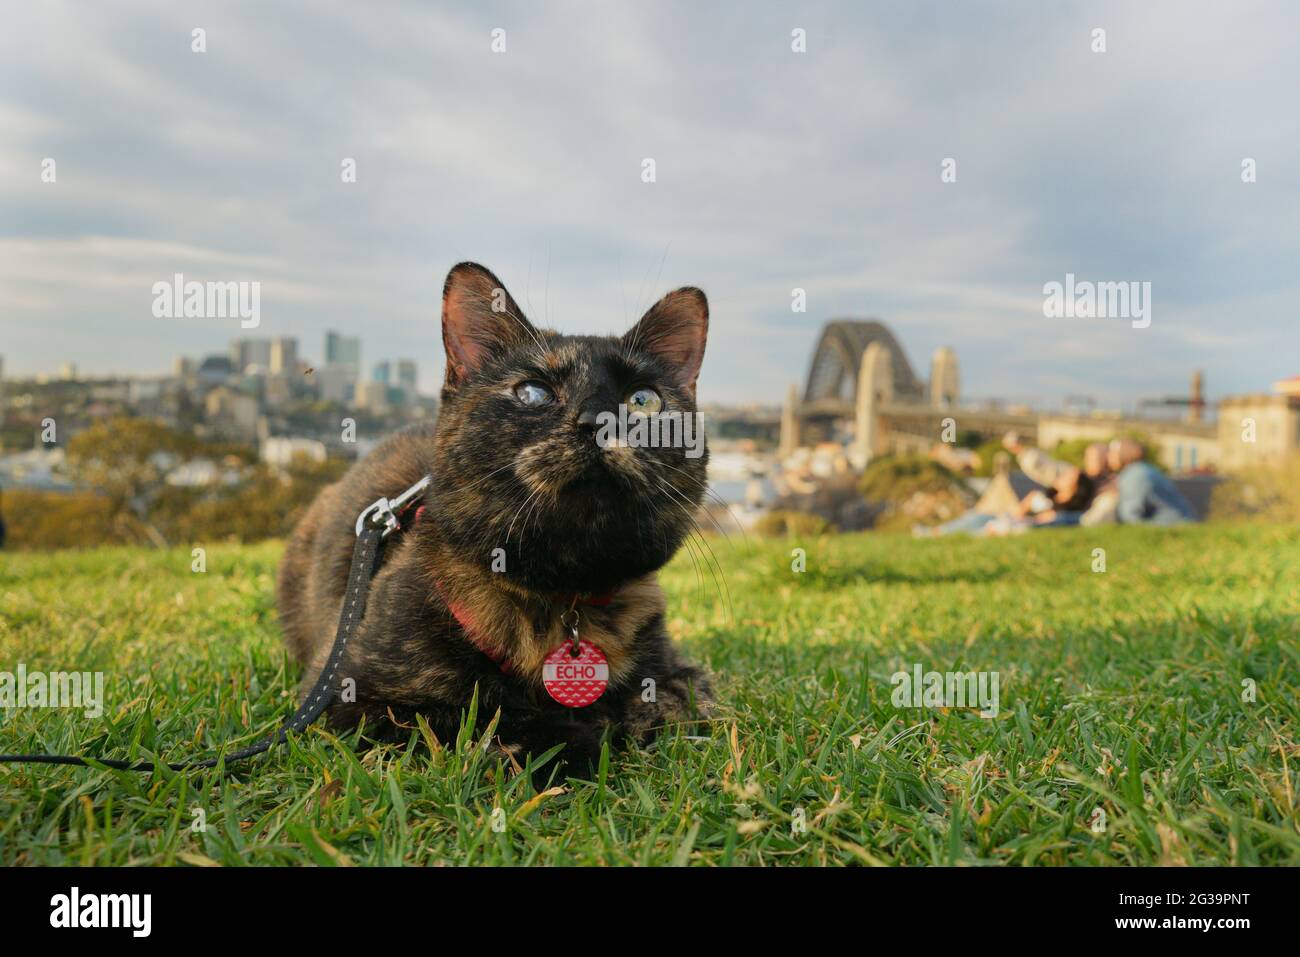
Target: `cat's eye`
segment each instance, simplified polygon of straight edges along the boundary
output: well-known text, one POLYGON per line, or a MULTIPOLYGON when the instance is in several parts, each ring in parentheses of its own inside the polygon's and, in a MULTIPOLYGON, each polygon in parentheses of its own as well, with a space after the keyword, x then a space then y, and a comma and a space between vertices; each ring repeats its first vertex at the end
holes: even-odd
POLYGON ((634 391, 626 400, 629 414, 650 416, 658 413, 662 406, 662 401, 659 395, 653 389, 642 388, 634 391))
POLYGON ((514 390, 515 397, 524 405, 532 407, 542 406, 550 402, 553 397, 551 392, 544 386, 536 382, 526 381, 516 386, 514 390))

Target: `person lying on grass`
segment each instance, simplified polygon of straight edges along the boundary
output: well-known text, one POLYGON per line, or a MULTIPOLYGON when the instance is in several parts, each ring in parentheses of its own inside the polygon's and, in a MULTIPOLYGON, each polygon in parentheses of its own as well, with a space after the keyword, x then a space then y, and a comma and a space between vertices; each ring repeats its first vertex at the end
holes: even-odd
POLYGON ((1095 481, 1080 468, 1068 467, 1059 473, 1047 493, 1036 490, 1028 494, 1010 515, 1000 517, 985 525, 983 530, 985 535, 1006 535, 1037 528, 1077 525, 1095 495, 1095 481))
POLYGON ((1027 494, 1009 512, 999 515, 971 511, 945 524, 929 529, 918 527, 913 532, 919 537, 930 537, 958 533, 1003 535, 1036 527, 1077 524, 1080 517, 1091 501, 1095 487, 1094 480, 1082 470, 1071 466, 1066 466, 1058 472, 1050 487, 1046 490, 1036 489, 1027 494))

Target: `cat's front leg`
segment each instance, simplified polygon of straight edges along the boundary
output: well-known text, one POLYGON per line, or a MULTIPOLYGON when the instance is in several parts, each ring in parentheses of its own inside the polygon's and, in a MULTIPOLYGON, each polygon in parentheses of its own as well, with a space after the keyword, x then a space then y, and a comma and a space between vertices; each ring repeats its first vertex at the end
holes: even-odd
POLYGON ((709 718, 713 704, 712 680, 707 670, 689 663, 672 652, 661 668, 642 677, 629 692, 623 703, 621 721, 623 731, 639 745, 647 745, 661 732, 680 727, 688 728, 709 718))
POLYGON ((587 773, 598 765, 602 744, 612 725, 603 715, 529 707, 510 708, 507 704, 503 709, 496 736, 498 745, 522 765, 529 754, 535 758, 558 745, 564 746, 554 760, 577 775, 587 773))

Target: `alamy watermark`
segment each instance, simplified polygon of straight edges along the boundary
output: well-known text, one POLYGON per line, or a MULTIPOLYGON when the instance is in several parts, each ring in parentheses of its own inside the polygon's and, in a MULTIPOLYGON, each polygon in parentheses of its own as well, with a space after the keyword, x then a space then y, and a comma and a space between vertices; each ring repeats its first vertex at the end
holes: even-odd
POLYGON ((1130 319, 1133 328, 1147 329, 1151 322, 1151 281, 1096 282, 1076 279, 1074 273, 1066 273, 1065 282, 1050 281, 1043 286, 1043 315, 1048 318, 1111 318, 1130 319))
POLYGON ((131 930, 134 938, 150 937, 151 925, 152 895, 147 893, 81 893, 79 886, 72 886, 68 894, 57 894, 50 898, 51 911, 49 921, 51 928, 121 928, 131 930))
POLYGON ((602 448, 624 447, 685 448, 686 458, 700 458, 704 449, 704 434, 698 413, 673 410, 660 412, 650 415, 630 411, 626 404, 620 403, 617 414, 609 411, 602 411, 596 415, 597 425, 596 442, 602 448))
POLYGON ((894 686, 890 700, 897 708, 956 708, 979 707, 981 717, 996 718, 999 713, 999 673, 995 671, 948 672, 924 671, 922 664, 913 664, 912 672, 898 671, 891 676, 890 683, 894 686))
POLYGON ((28 671, 24 663, 18 663, 16 672, 0 671, 0 709, 35 708, 67 708, 84 710, 86 718, 98 718, 103 714, 104 692, 104 674, 100 672, 58 672, 28 671))
POLYGON ((240 318, 241 329, 257 328, 260 324, 260 282, 254 281, 201 282, 185 280, 183 274, 175 273, 171 282, 161 281, 154 283, 151 290, 153 294, 152 313, 156 318, 240 318))

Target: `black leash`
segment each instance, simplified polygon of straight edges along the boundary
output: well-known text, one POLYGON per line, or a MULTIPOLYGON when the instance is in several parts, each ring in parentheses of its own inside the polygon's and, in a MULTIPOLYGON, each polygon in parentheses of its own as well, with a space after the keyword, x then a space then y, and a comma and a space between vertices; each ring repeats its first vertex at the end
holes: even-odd
MULTIPOLYGON (((400 516, 429 485, 430 479, 426 477, 394 499, 381 498, 361 513, 356 524, 357 536, 341 616, 331 652, 315 684, 295 713, 276 733, 253 745, 230 754, 199 761, 165 764, 172 771, 200 770, 240 761, 264 753, 285 741, 290 732, 301 733, 326 710, 336 694, 334 678, 347 644, 364 617, 370 584, 381 559, 385 538, 402 524, 400 516)), ((0 754, 0 763, 32 763, 83 766, 92 767, 96 764, 119 770, 153 771, 158 762, 131 762, 67 755, 33 754, 0 754)))

